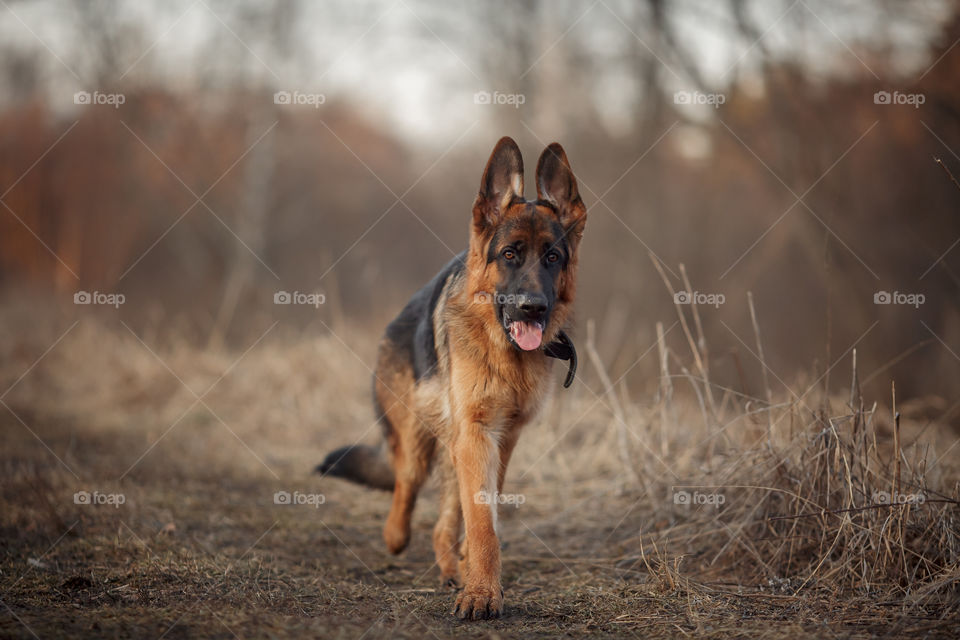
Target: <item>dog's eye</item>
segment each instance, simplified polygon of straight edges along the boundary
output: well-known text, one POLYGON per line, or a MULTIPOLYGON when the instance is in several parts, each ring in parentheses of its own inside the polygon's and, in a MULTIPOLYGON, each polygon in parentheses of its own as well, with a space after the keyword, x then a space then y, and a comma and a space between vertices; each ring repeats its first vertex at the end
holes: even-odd
POLYGON ((502 256, 507 260, 513 260, 516 256, 516 251, 510 248, 502 250, 502 256))
POLYGON ((561 256, 557 251, 551 251, 546 254, 546 260, 550 263, 555 263, 559 261, 561 256))

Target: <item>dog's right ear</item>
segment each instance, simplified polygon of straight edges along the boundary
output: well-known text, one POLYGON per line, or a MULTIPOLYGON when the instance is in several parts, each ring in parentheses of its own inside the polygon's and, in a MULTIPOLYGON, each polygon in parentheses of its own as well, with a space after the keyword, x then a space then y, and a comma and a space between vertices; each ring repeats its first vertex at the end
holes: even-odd
POLYGON ((473 207, 473 220, 475 230, 481 234, 496 225, 514 197, 523 197, 523 163, 520 149, 511 137, 503 137, 497 143, 488 161, 481 181, 480 190, 473 207))

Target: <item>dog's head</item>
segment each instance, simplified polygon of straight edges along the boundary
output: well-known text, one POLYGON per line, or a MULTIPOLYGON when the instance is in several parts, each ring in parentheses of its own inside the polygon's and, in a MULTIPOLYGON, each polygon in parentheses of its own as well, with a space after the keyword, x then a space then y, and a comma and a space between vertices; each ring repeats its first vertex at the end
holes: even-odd
POLYGON ((554 338, 563 327, 574 295, 577 254, 586 219, 586 209, 579 195, 576 181, 563 148, 557 143, 550 144, 540 156, 536 171, 537 200, 527 201, 524 197, 523 161, 517 143, 505 136, 495 146, 482 177, 480 191, 474 204, 470 244, 471 259, 477 262, 481 275, 473 285, 475 302, 492 305, 492 309, 509 342, 517 348, 526 351, 536 350, 554 338))

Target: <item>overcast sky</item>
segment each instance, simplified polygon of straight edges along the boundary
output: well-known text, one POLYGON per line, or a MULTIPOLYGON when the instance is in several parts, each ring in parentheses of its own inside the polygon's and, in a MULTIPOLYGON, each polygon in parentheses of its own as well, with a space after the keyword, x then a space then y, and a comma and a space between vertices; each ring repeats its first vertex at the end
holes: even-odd
MULTIPOLYGON (((457 14, 450 4, 411 0, 303 2, 282 52, 265 36, 274 15, 268 3, 219 3, 208 0, 137 2, 118 0, 104 4, 125 38, 116 45, 115 86, 150 84, 158 78, 175 90, 190 91, 210 87, 212 78, 226 85, 239 81, 271 88, 323 94, 331 101, 342 95, 412 135, 437 134, 444 138, 489 114, 472 99, 477 90, 499 90, 485 82, 483 57, 497 46, 475 40, 471 15, 457 14)), ((910 21, 892 19, 876 9, 882 2, 798 0, 794 2, 752 2, 751 14, 770 53, 796 59, 823 74, 874 74, 864 43, 887 42, 903 75, 920 74, 930 63, 927 46, 948 9, 945 0, 908 1, 910 21)), ((622 65, 623 51, 655 41, 651 30, 629 27, 644 22, 631 14, 644 4, 607 0, 548 4, 542 22, 529 28, 534 62, 528 72, 548 78, 563 67, 566 49, 585 50, 600 70, 589 89, 606 124, 615 130, 629 116, 629 101, 620 98, 636 90, 629 70, 622 65)), ((70 109, 69 97, 77 90, 93 90, 98 47, 73 2, 45 0, 5 3, 0 8, 0 42, 36 57, 51 105, 70 109)), ((708 0, 686 0, 671 4, 671 17, 682 44, 690 51, 708 84, 721 89, 737 72, 749 87, 750 71, 759 61, 760 47, 732 36, 731 19, 724 3, 708 0)), ((682 71, 664 60, 664 83, 674 91, 691 88, 682 71)))

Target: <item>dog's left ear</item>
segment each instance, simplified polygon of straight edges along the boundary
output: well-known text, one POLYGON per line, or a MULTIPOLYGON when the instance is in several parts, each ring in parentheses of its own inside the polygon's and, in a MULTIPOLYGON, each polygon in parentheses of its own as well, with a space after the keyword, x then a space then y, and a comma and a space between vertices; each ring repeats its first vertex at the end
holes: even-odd
POLYGON ((474 228, 479 235, 487 234, 502 218, 503 214, 513 199, 523 197, 524 175, 522 156, 519 147, 511 137, 503 137, 497 143, 488 161, 481 181, 480 190, 473 207, 474 228))
POLYGON ((575 247, 582 235, 586 219, 586 208, 579 194, 576 179, 571 169, 566 155, 561 145, 553 142, 542 153, 537 164, 536 177, 538 199, 548 202, 557 210, 561 223, 566 231, 568 241, 575 247))

